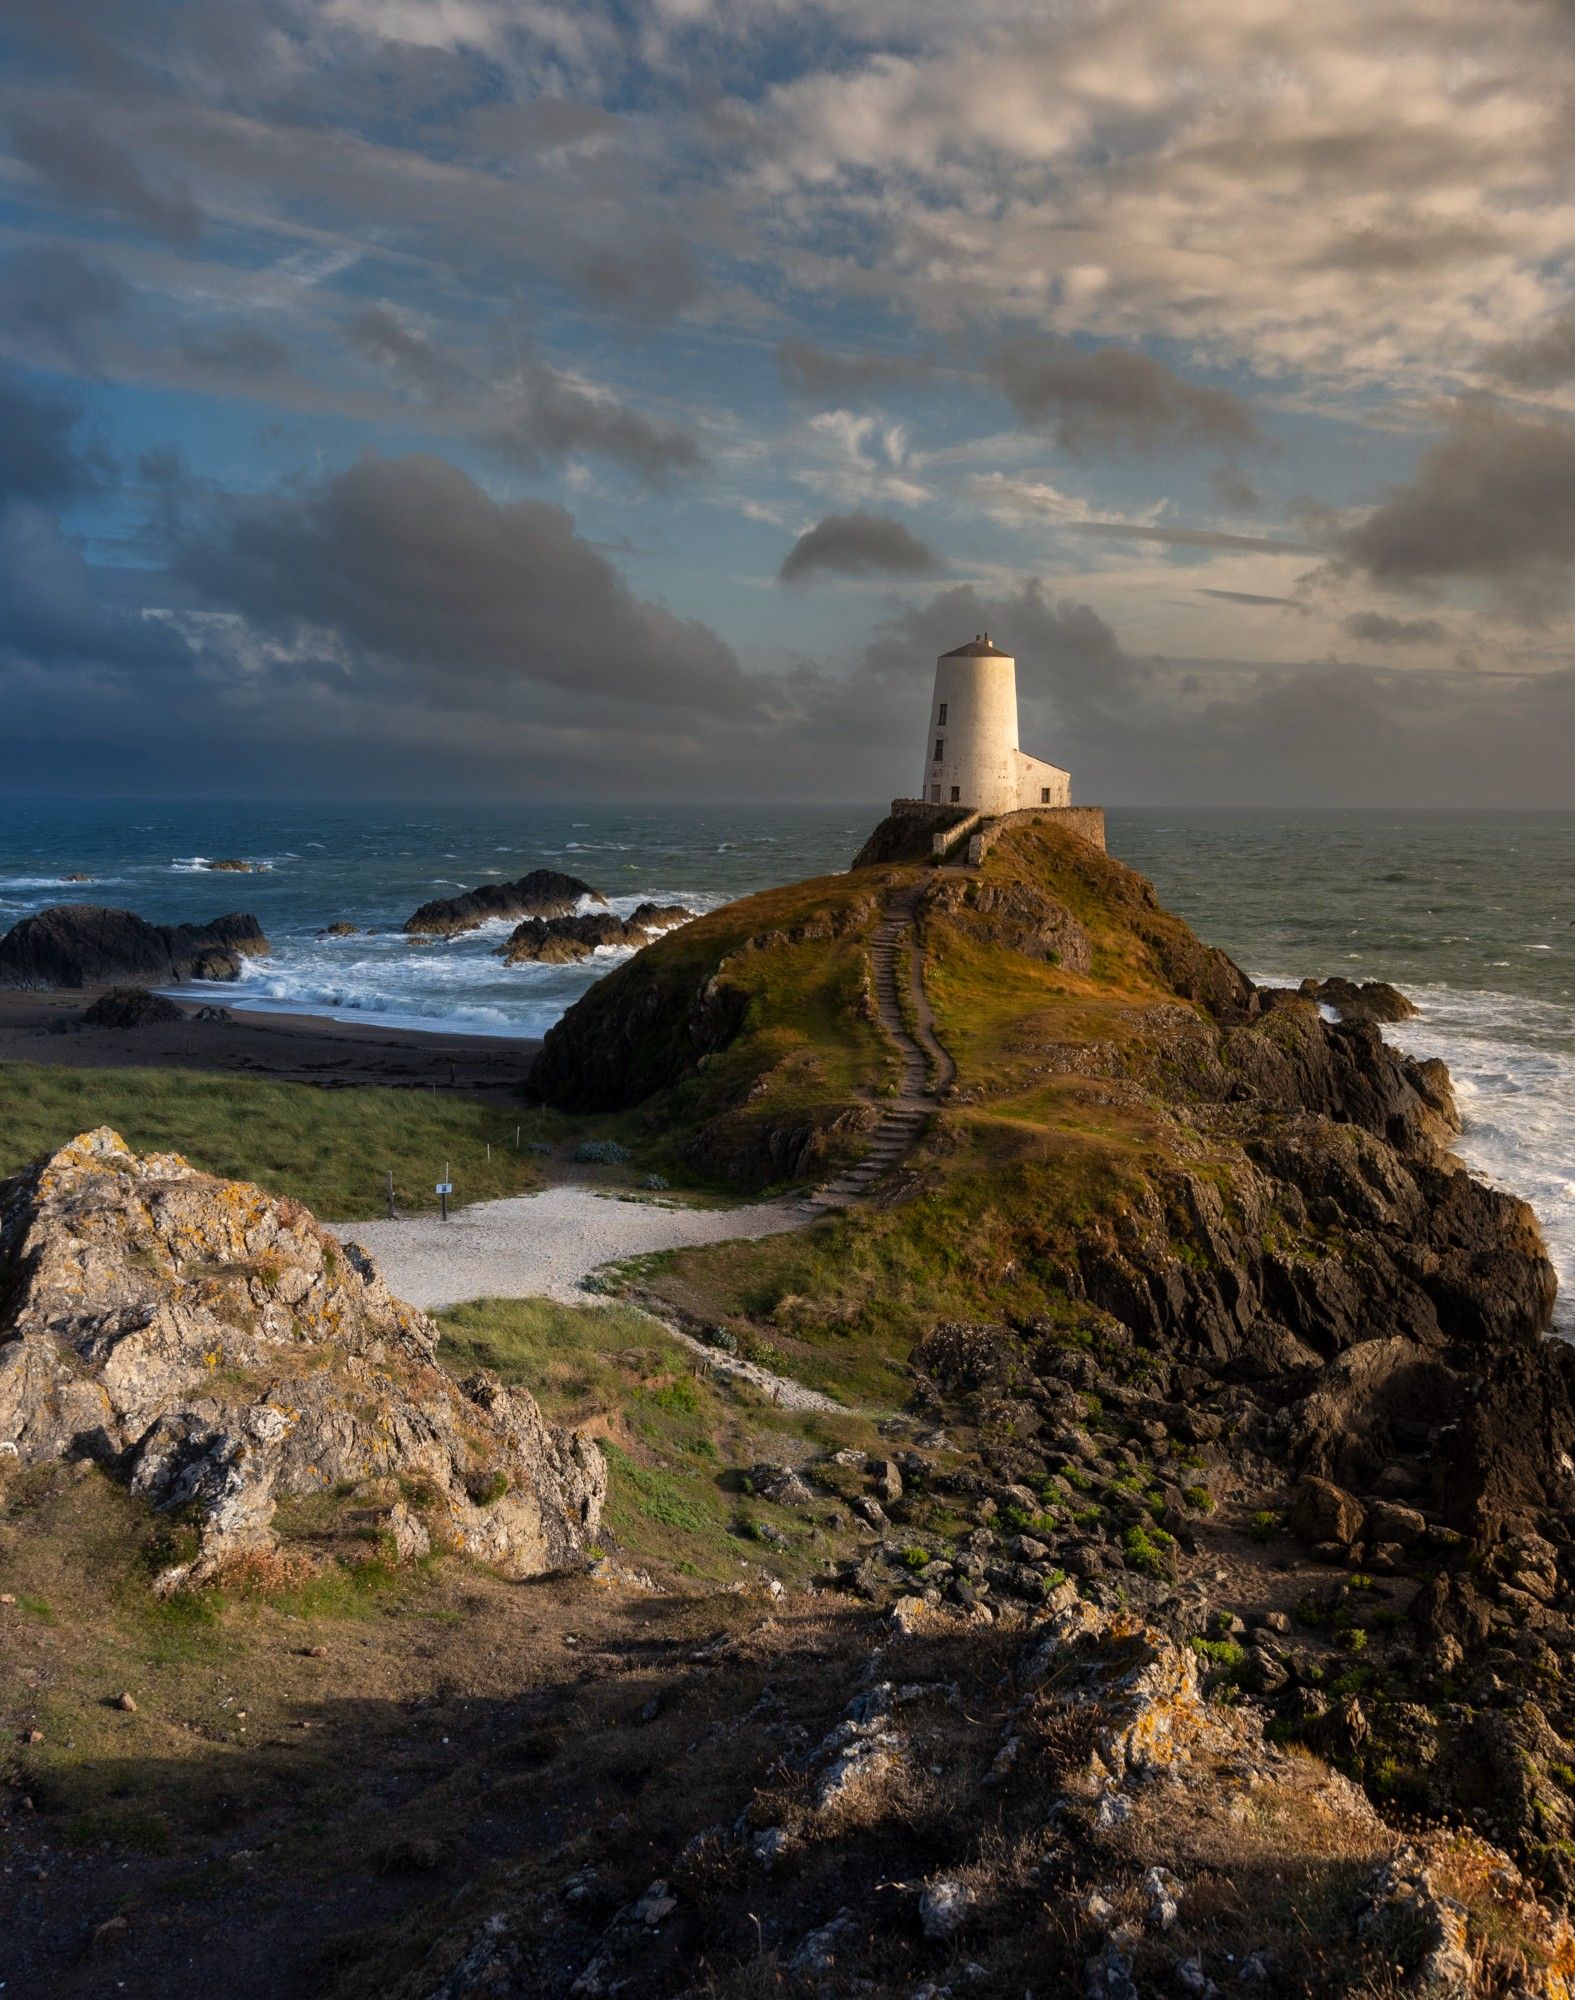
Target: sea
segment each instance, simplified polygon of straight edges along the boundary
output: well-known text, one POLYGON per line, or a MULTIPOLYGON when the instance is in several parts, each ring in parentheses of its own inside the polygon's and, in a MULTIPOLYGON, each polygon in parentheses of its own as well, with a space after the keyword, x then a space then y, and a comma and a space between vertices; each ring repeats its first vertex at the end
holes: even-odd
MULTIPOLYGON (((608 948, 577 967, 505 966, 495 952, 511 926, 501 922, 451 942, 406 939, 399 926, 418 903, 545 865, 582 877, 624 915, 646 898, 708 909, 754 890, 844 868, 881 812, 881 806, 449 806, 0 801, 0 929, 51 902, 87 899, 134 909, 155 921, 194 921, 241 909, 257 914, 274 948, 222 996, 229 1007, 503 1037, 536 1037, 627 952, 608 948), (256 872, 214 873, 208 862, 243 858, 256 872), (359 926, 349 938, 322 935, 339 920, 359 926)), ((1262 983, 1333 974, 1393 980, 1420 1005, 1420 1018, 1387 1031, 1406 1050, 1448 1062, 1466 1123, 1460 1151, 1478 1174, 1532 1201, 1561 1274, 1560 1330, 1575 1336, 1575 813, 1110 809, 1109 849, 1152 879, 1163 901, 1262 983)))

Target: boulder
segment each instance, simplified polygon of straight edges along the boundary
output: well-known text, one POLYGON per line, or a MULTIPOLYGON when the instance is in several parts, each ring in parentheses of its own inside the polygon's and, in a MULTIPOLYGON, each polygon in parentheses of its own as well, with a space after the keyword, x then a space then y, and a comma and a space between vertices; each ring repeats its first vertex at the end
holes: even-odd
POLYGON ((169 999, 147 988, 118 986, 101 995, 81 1016, 82 1025, 105 1028, 128 1028, 148 1026, 181 1025, 186 1019, 184 1012, 169 999))
POLYGON ((420 906, 402 926, 409 935, 456 936, 495 919, 549 918, 573 915, 584 898, 605 905, 605 896, 587 882, 555 870, 537 868, 515 882, 483 884, 456 897, 434 899, 420 906))
POLYGON ((206 871, 242 873, 261 872, 258 865, 243 859, 233 858, 224 858, 204 861, 201 865, 206 871))
POLYGON ((89 1457, 113 1466, 159 1509, 183 1509, 201 1535, 192 1559, 165 1574, 169 1585, 211 1576, 230 1555, 270 1545, 275 1501, 353 1482, 400 1482, 423 1495, 418 1520, 390 1493, 396 1547, 461 1549, 519 1578, 579 1564, 596 1529, 607 1485, 604 1459, 589 1438, 546 1424, 532 1396, 481 1372, 459 1385, 436 1362, 437 1326, 390 1293, 369 1258, 353 1244, 339 1245, 299 1203, 199 1172, 175 1154, 136 1156, 114 1132, 99 1127, 0 1187, 0 1449, 28 1464, 89 1457))
POLYGON ((345 937, 359 934, 359 927, 347 921, 340 920, 329 925, 317 933, 321 937, 345 937))
POLYGON ((1409 1546, 1425 1536, 1427 1524, 1424 1516, 1416 1508, 1388 1500, 1378 1500, 1368 1506, 1365 1531, 1368 1542, 1379 1544, 1395 1544, 1402 1548, 1409 1546))
POLYGON ((117 984, 153 986, 196 978, 235 979, 244 956, 265 954, 271 949, 256 917, 245 913, 226 915, 199 925, 155 925, 128 910, 89 905, 58 905, 23 918, 0 940, 0 985, 34 988, 72 988, 117 984))
POLYGON ((1364 1513, 1361 1503, 1344 1489, 1325 1479, 1309 1478, 1302 1482, 1294 1498, 1289 1519, 1290 1531, 1313 1548, 1326 1543, 1347 1547, 1354 1543, 1362 1532, 1364 1513))
POLYGON ((639 904, 627 920, 626 929, 631 932, 643 932, 654 935, 676 927, 692 918, 696 913, 685 906, 674 904, 659 904, 645 900, 639 904))

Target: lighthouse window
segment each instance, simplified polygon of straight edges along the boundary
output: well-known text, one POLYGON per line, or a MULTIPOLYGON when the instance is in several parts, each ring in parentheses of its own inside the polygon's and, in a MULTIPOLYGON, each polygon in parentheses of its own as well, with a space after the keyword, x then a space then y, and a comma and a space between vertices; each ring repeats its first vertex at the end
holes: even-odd
POLYGON ((944 744, 942 739, 937 739, 935 745, 934 760, 938 762, 942 760, 943 754, 944 744))
POLYGON ((940 704, 937 720, 939 726, 944 727, 947 721, 948 705, 945 703, 940 704))
POLYGON ((1041 803, 1045 805, 1050 804, 1051 794, 1049 787, 1043 787, 1041 790, 1041 803))
POLYGON ((960 801, 960 787, 955 785, 950 788, 950 794, 951 802, 955 803, 960 801))

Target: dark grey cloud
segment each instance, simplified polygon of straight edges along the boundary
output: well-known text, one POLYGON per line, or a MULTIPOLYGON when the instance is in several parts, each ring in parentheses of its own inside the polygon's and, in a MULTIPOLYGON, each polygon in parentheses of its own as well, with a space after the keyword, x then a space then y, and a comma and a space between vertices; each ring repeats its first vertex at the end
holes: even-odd
POLYGON ((136 221, 154 233, 182 246, 195 243, 201 232, 201 213, 186 184, 173 180, 161 186, 149 182, 128 150, 88 125, 59 123, 25 114, 13 123, 12 140, 18 157, 35 172, 56 195, 77 206, 114 210, 136 221))
POLYGON ((594 250, 582 262, 580 277, 584 291, 593 303, 615 310, 632 319, 649 322, 667 321, 698 300, 702 289, 700 269, 692 247, 674 231, 658 228, 594 250))
POLYGON ((1236 466, 1227 464, 1213 468, 1209 475, 1210 484, 1219 500, 1226 506, 1239 511, 1252 511, 1261 504, 1261 495, 1250 479, 1236 466))
POLYGON ((1482 360, 1489 373, 1508 386, 1528 390, 1556 388, 1575 379, 1575 306, 1556 316, 1540 334, 1520 342, 1504 343, 1488 351, 1482 360))
POLYGON ((1402 618, 1374 611, 1361 611, 1345 616, 1341 628, 1358 641, 1385 646, 1406 646, 1443 643, 1449 638, 1446 627, 1433 618, 1402 618))
POLYGON ((10 319, 70 357, 83 357, 90 328, 118 314, 132 297, 131 288, 116 269, 63 243, 43 242, 24 246, 7 258, 1 285, 10 319))
POLYGON ((1478 260, 1504 250, 1505 232, 1482 223, 1438 222, 1418 217, 1401 226, 1365 227, 1344 234, 1315 252, 1308 260, 1309 267, 1381 276, 1434 273, 1447 263, 1478 260))
POLYGON ((882 575, 923 576, 936 574, 943 566, 933 550, 898 520, 861 511, 825 517, 799 537, 780 565, 779 581, 798 584, 821 572, 853 576, 882 575))
POLYGON ((93 482, 99 468, 92 454, 83 450, 77 439, 78 413, 72 405, 57 396, 32 389, 14 372, 0 368, 0 507, 13 501, 57 505, 81 495, 93 482))
POLYGON ((479 433, 487 444, 527 470, 580 451, 598 453, 623 465, 654 486, 665 486, 674 476, 696 470, 704 461, 697 439, 686 429, 650 418, 611 397, 586 388, 539 359, 526 359, 506 391, 499 391, 496 400, 507 407, 500 420, 479 433))
POLYGON ((1152 450, 1178 444, 1238 446, 1254 441, 1258 429, 1249 405, 1228 391, 1192 384, 1163 363, 1134 350, 1111 347, 1083 350, 1064 337, 1033 333, 1005 342, 986 359, 986 372, 1026 424, 1049 429, 1063 449, 1077 456, 1110 449, 1152 450))
POLYGON ((1538 618, 1567 603, 1575 576, 1575 424, 1557 418, 1527 418, 1485 401, 1456 404, 1445 433, 1425 450, 1410 481, 1392 487, 1366 515, 1338 533, 1342 562, 1385 585, 1428 592, 1458 580, 1493 587, 1508 608, 1527 618, 1538 618))
POLYGON ((1218 588, 1200 587, 1198 594, 1218 600, 1260 607, 1282 607, 1303 609, 1296 599, 1284 596, 1218 588))
POLYGON ((290 346, 271 333, 241 320, 189 331, 181 341, 181 353, 199 374, 252 387, 286 371, 292 363, 290 346))
POLYGON ((539 683, 593 697, 719 714, 748 712, 758 697, 728 647, 709 628, 637 597, 609 561, 580 537, 567 510, 538 500, 499 503, 460 470, 435 456, 364 460, 306 495, 278 497, 236 517, 222 532, 184 547, 175 567, 217 607, 241 612, 255 628, 297 646, 319 634, 330 658, 377 661, 387 682, 430 703, 509 704, 522 684, 539 683))
POLYGON ((777 345, 776 360, 785 385, 794 393, 816 402, 852 402, 932 375, 936 364, 928 358, 831 351, 806 340, 788 339, 777 345))
POLYGON ((468 379, 466 370, 457 360, 388 305, 370 301, 352 310, 345 323, 346 338, 358 352, 424 395, 443 395, 460 388, 468 379))

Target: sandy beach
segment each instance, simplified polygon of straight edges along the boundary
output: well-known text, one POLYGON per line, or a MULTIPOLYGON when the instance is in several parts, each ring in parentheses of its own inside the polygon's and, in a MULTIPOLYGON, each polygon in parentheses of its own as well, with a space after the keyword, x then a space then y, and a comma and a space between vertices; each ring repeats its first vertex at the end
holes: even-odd
MULTIPOLYGON (((108 1029, 80 1027, 80 1017, 104 988, 38 991, 0 987, 0 1061, 80 1068, 136 1066, 242 1073, 333 1088, 361 1085, 514 1093, 540 1043, 530 1040, 401 1029, 283 1013, 234 1012, 221 1019, 197 1019, 197 1007, 182 1002, 184 1023, 108 1029)), ((216 984, 210 1007, 225 1008, 226 988, 216 984)))

